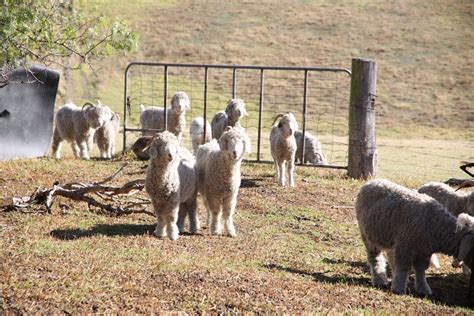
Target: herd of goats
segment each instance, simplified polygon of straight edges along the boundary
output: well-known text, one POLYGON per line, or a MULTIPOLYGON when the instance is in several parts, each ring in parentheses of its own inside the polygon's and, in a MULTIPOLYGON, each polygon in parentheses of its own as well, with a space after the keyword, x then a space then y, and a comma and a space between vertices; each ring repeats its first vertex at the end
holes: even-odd
MULTIPOLYGON (((233 220, 241 178, 240 167, 244 154, 251 151, 250 139, 239 121, 247 114, 244 102, 240 99, 231 99, 224 110, 216 113, 210 123, 201 117, 195 118, 191 123, 189 130, 193 153, 180 145, 185 126, 185 113, 190 107, 189 97, 183 92, 176 92, 166 113, 163 108, 141 106, 140 121, 144 135, 131 147, 137 156, 149 159, 145 183, 145 188, 152 202, 158 222, 154 234, 160 237, 166 236, 175 241, 185 229, 185 219, 189 216, 189 233, 196 234, 200 228, 197 212, 197 194, 201 195, 208 215, 207 219, 211 234, 226 234, 232 237, 237 236, 233 220), (164 129, 166 120, 166 130, 159 133, 155 131, 164 129)), ((432 292, 426 280, 425 272, 430 265, 439 266, 435 253, 442 253, 453 257, 453 266, 462 267, 465 274, 470 274, 474 259, 474 192, 465 192, 453 189, 446 184, 433 182, 423 185, 418 191, 406 188, 384 179, 375 179, 367 182, 361 187, 356 200, 356 213, 362 240, 365 245, 373 286, 386 287, 391 283, 392 291, 400 294, 405 293, 409 274, 415 272, 415 290, 422 295, 430 296, 432 292), (387 260, 391 271, 392 279, 387 276, 387 260)), ((88 160, 93 141, 97 143, 101 158, 111 158, 114 152, 115 139, 120 123, 119 116, 99 103, 87 103, 81 108, 71 104, 64 105, 57 111, 52 146, 53 155, 59 159, 60 143, 64 140, 71 142, 74 155, 88 160)), ((270 146, 279 185, 295 187, 294 172, 295 160, 320 165, 327 164, 318 139, 306 131, 304 135, 298 129, 297 121, 292 113, 280 113, 274 119, 270 134, 270 146)), ((473 279, 471 274, 469 298, 473 297, 473 279)), ((467 181, 463 186, 474 186, 474 181, 467 181)))

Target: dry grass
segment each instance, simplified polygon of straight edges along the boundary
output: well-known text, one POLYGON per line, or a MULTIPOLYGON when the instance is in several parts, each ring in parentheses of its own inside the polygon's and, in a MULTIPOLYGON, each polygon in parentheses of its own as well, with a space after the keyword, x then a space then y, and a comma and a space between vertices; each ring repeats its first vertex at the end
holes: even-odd
MULTIPOLYGON (((451 267, 447 257, 441 256, 442 269, 429 271, 428 280, 435 294, 430 300, 412 295, 398 296, 371 286, 352 205, 361 182, 346 178, 342 172, 297 167, 297 190, 284 190, 272 181, 272 166, 248 164, 243 167, 243 179, 235 222, 238 235, 236 239, 210 236, 206 230, 196 236, 185 235, 176 242, 152 237, 155 219, 141 215, 116 218, 90 213, 84 204, 61 200, 56 204, 52 215, 0 213, 0 312, 38 313, 121 312, 153 313, 158 311, 215 312, 268 312, 291 313, 311 312, 364 313, 473 313, 466 306, 467 278, 451 267)), ((140 36, 140 48, 130 57, 121 56, 97 63, 97 77, 85 70, 74 75, 57 101, 58 105, 68 98, 78 102, 98 98, 121 113, 123 105, 123 71, 130 60, 170 62, 349 67, 351 58, 357 56, 374 57, 378 64, 377 132, 381 174, 410 187, 417 187, 425 180, 444 180, 444 173, 435 179, 428 163, 442 171, 452 170, 454 156, 474 158, 468 151, 474 137, 473 83, 472 78, 474 48, 473 21, 474 3, 470 1, 345 1, 155 1, 145 0, 132 2, 103 0, 78 3, 85 8, 96 2, 98 10, 128 19, 140 36), (435 158, 414 153, 418 149, 436 154, 435 158), (396 161, 406 162, 401 170, 389 163, 396 161), (450 157, 446 157, 442 148, 448 148, 450 157), (428 164, 419 177, 422 163, 428 164)), ((0 162, 0 205, 14 196, 28 195, 38 186, 50 186, 55 180, 87 182, 101 179, 113 172, 127 157, 110 162, 40 159, 0 162)), ((131 161, 130 168, 137 171, 142 163, 131 161)), ((137 176, 125 175, 119 181, 131 180, 137 176)), ((409 293, 413 295, 413 283, 410 279, 409 293)), ((206 217, 200 205, 201 218, 206 217)))
MULTIPOLYGON (((86 205, 63 200, 55 207, 53 215, 6 213, 0 214, 0 310, 31 313, 116 312, 130 311, 146 313, 159 311, 214 312, 315 312, 319 311, 352 312, 425 312, 438 313, 469 312, 464 306, 468 279, 449 266, 449 258, 442 257, 442 270, 430 271, 428 278, 434 292, 433 299, 423 299, 412 295, 398 296, 385 291, 372 288, 352 206, 361 182, 344 178, 343 173, 307 168, 297 168, 297 190, 288 190, 278 187, 273 180, 272 165, 245 164, 243 168, 243 178, 236 219, 238 238, 211 237, 205 229, 198 236, 184 235, 176 242, 152 237, 155 219, 147 216, 109 217, 88 212, 86 205)), ((7 162, 0 165, 2 176, 2 197, 30 193, 36 185, 49 185, 56 179, 61 182, 98 180, 111 173, 122 163, 120 159, 110 163, 91 161, 37 159, 7 162)), ((130 162, 129 171, 139 170, 141 163, 130 162)), ((118 182, 126 181, 136 177, 125 174, 118 182)), ((201 218, 204 222, 205 212, 200 204, 201 218)), ((415 181, 405 185, 418 186, 415 181)))
POLYGON ((376 58, 378 65, 377 101, 379 133, 387 133, 391 136, 473 139, 474 110, 472 104, 474 87, 472 79, 474 48, 473 17, 474 3, 468 0, 448 2, 438 0, 429 2, 405 0, 394 3, 383 1, 316 1, 226 1, 193 2, 189 1, 137 1, 131 4, 120 1, 98 1, 98 8, 112 15, 125 17, 140 34, 139 50, 131 56, 106 60, 97 64, 99 71, 97 77, 77 73, 74 82, 69 82, 68 97, 78 101, 99 98, 121 111, 123 100, 123 72, 129 60, 142 60, 163 62, 245 64, 256 65, 330 66, 350 68, 351 58, 360 56, 376 58))

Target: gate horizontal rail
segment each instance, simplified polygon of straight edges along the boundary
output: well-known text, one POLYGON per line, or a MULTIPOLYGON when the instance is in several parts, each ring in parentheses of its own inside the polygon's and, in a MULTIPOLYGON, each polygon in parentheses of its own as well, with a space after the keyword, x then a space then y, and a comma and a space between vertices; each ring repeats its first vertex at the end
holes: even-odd
MULTIPOLYGON (((261 159, 261 139, 262 117, 264 98, 264 89, 265 71, 301 71, 304 77, 303 104, 302 118, 303 150, 300 165, 304 165, 303 161, 305 146, 307 96, 308 82, 308 72, 319 72, 344 73, 351 77, 351 71, 345 68, 315 67, 268 66, 220 64, 196 64, 151 62, 135 61, 128 64, 125 70, 124 86, 124 120, 123 143, 123 151, 125 151, 127 138, 126 133, 131 132, 144 131, 144 129, 128 127, 128 122, 127 118, 130 108, 130 103, 128 85, 128 80, 129 70, 135 66, 163 67, 163 107, 166 114, 167 109, 168 73, 169 68, 199 68, 204 69, 204 78, 203 117, 207 119, 208 87, 208 69, 227 69, 232 70, 232 98, 236 98, 236 90, 237 78, 236 71, 240 69, 253 70, 259 71, 260 82, 259 105, 257 147, 257 158, 254 160, 248 159, 245 161, 256 162, 272 162, 261 159)), ((326 165, 318 167, 340 169, 347 169, 347 166, 326 165)), ((164 129, 166 130, 167 124, 167 117, 165 114, 165 125, 164 129)), ((206 132, 206 127, 204 127, 204 135, 206 132)), ((161 130, 151 130, 155 132, 161 130)))

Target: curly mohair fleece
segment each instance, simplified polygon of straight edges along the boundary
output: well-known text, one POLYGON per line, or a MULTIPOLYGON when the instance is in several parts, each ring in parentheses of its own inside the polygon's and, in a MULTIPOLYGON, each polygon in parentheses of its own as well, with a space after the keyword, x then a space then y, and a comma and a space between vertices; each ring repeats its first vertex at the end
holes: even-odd
POLYGON ((429 195, 446 207, 449 211, 455 215, 458 215, 462 213, 466 213, 474 217, 474 192, 456 191, 450 187, 446 184, 439 182, 430 182, 423 185, 418 191, 418 192, 429 195))
POLYGON ((60 158, 61 141, 65 140, 71 143, 72 150, 76 158, 80 157, 85 159, 89 159, 89 152, 92 148, 94 131, 102 126, 112 118, 112 113, 109 108, 101 105, 100 100, 98 104, 86 103, 81 109, 72 103, 67 103, 58 110, 55 117, 55 126, 53 134, 52 147, 53 156, 58 159, 60 158))
MULTIPOLYGON (((317 137, 306 131, 304 136, 305 144, 305 150, 303 160, 303 164, 308 162, 314 165, 327 165, 327 161, 322 152, 321 143, 317 137)), ((295 131, 295 139, 297 144, 297 148, 295 158, 296 162, 301 161, 301 159, 303 148, 303 132, 299 131, 295 131)))
POLYGON ((474 218, 466 214, 462 214, 457 218, 450 213, 438 201, 428 196, 406 188, 384 179, 377 179, 370 181, 363 185, 358 194, 356 204, 356 213, 362 239, 366 249, 373 285, 383 287, 389 284, 386 272, 386 261, 382 254, 383 250, 387 252, 393 275, 392 286, 392 291, 399 294, 405 293, 409 273, 413 266, 416 275, 415 282, 416 292, 430 296, 432 292, 425 278, 425 270, 429 267, 431 255, 437 252, 455 256, 459 264, 465 260, 474 247, 474 218))
MULTIPOLYGON (((185 129, 186 124, 185 115, 186 110, 190 109, 190 102, 189 98, 185 92, 179 91, 174 93, 171 103, 171 107, 167 109, 167 130, 177 136, 179 141, 181 141, 182 134, 185 129)), ((164 129, 165 122, 164 119, 164 108, 153 106, 146 108, 141 104, 140 119, 141 127, 144 129, 164 129)), ((156 132, 150 131, 145 131, 142 135, 152 135, 156 132)))
POLYGON ((208 121, 201 117, 196 117, 191 121, 190 128, 189 132, 194 154, 198 153, 197 152, 198 146, 208 142, 212 140, 212 133, 211 126, 208 121), (206 130, 205 132, 206 134, 204 138, 204 126, 206 130))
POLYGON ((247 116, 248 114, 246 110, 244 101, 241 99, 231 99, 228 103, 225 110, 215 113, 215 114, 211 122, 212 134, 212 138, 219 139, 227 126, 235 127, 236 126, 240 127, 240 120, 243 116, 247 116))
POLYGON ((112 115, 111 120, 107 122, 101 127, 95 131, 94 136, 94 141, 99 149, 100 157, 106 159, 111 159, 115 152, 116 134, 120 128, 120 118, 119 114, 111 111, 112 115))
POLYGON ((218 142, 214 139, 209 143, 199 146, 197 153, 196 164, 196 172, 198 184, 198 191, 202 195, 205 206, 210 216, 210 230, 212 234, 220 234, 222 229, 221 224, 221 215, 224 223, 224 227, 230 237, 234 237, 236 234, 232 218, 235 211, 241 178, 241 163, 244 153, 250 151, 250 145, 248 137, 242 128, 237 128, 227 127, 218 142))
POLYGON ((270 134, 270 142, 271 154, 273 158, 276 171, 276 175, 279 185, 285 186, 285 173, 288 179, 288 184, 291 188, 295 186, 294 179, 294 170, 295 158, 297 147, 296 140, 294 134, 297 129, 298 131, 298 125, 294 116, 292 113, 279 113, 274 119, 273 125, 270 134), (278 124, 274 124, 279 117, 280 119, 278 124))
POLYGON ((167 234, 170 239, 174 240, 178 239, 179 235, 184 229, 184 222, 187 215, 189 215, 190 227, 190 233, 197 233, 199 226, 196 201, 197 195, 196 178, 194 166, 195 162, 193 155, 187 149, 180 147, 177 137, 169 132, 165 131, 157 134, 150 146, 150 159, 146 174, 145 187, 146 191, 150 197, 156 214, 158 223, 154 232, 156 236, 161 237, 167 234))

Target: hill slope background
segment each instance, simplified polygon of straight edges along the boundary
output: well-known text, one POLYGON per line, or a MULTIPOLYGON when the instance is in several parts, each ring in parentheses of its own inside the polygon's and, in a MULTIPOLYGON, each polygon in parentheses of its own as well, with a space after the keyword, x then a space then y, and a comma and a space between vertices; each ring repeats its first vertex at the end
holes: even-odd
POLYGON ((97 9, 107 14, 124 18, 140 35, 139 49, 130 56, 107 59, 96 63, 96 76, 86 70, 74 73, 58 103, 63 102, 66 98, 79 101, 99 98, 118 110, 123 107, 123 72, 129 61, 140 60, 160 62, 339 67, 350 68, 352 57, 372 57, 378 63, 377 101, 379 134, 401 134, 406 137, 453 138, 473 139, 474 109, 472 103, 474 87, 472 79, 474 54, 474 3, 470 1, 445 2, 441 1, 399 1, 395 4, 382 1, 214 1, 199 2, 187 1, 137 1, 133 3, 106 0, 80 2, 79 6, 85 9, 97 9))

